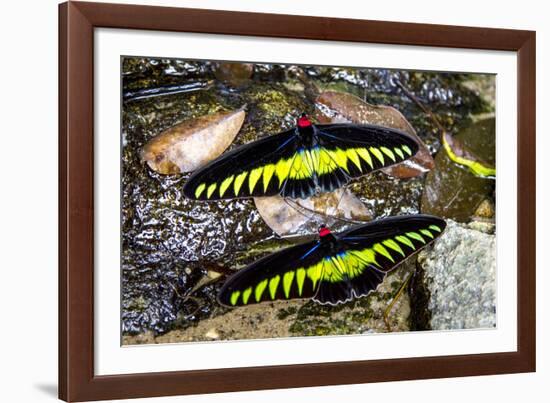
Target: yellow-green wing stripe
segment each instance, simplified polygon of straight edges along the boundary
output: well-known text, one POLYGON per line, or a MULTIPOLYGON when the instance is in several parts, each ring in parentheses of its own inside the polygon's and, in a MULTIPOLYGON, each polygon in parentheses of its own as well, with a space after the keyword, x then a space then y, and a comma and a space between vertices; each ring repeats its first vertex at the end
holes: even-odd
POLYGON ((394 154, 389 148, 385 147, 380 147, 380 150, 385 154, 392 160, 395 162, 396 162, 395 156, 394 154))
POLYGON ((321 262, 312 266, 307 269, 307 275, 313 283, 313 287, 314 289, 316 285, 319 280, 320 280, 322 272, 322 266, 323 262, 321 260, 321 262))
POLYGON ((318 171, 320 162, 320 158, 319 147, 318 149, 317 147, 310 150, 309 153, 311 160, 311 165, 314 171, 318 171))
POLYGON ((345 258, 347 265, 347 271, 350 278, 352 278, 356 277, 361 274, 364 268, 364 264, 362 264, 355 254, 348 252, 347 252, 345 256, 345 258))
POLYGON ((409 156, 412 156, 412 152, 410 148, 406 145, 403 145, 402 148, 409 156))
POLYGON ((223 197, 228 188, 231 184, 234 178, 234 175, 232 175, 224 180, 221 184, 219 189, 220 197, 223 197))
POLYGON ((347 155, 345 151, 339 148, 336 149, 336 150, 331 153, 333 157, 336 162, 336 164, 348 172, 347 161, 347 155))
POLYGON ((384 158, 382 152, 378 149, 374 147, 370 147, 370 152, 379 160, 382 165, 384 165, 384 158))
POLYGON ((306 178, 310 176, 310 171, 309 173, 308 167, 303 158, 303 153, 297 153, 294 158, 292 162, 291 168, 289 174, 290 178, 295 179, 302 179, 306 178))
POLYGON ((430 224, 429 229, 435 230, 433 231, 441 232, 441 228, 439 226, 435 225, 431 225, 430 224))
POLYGON ((242 298, 243 304, 247 304, 249 299, 252 292, 252 287, 248 287, 248 288, 244 290, 242 294, 242 298))
POLYGON ((255 288, 255 298, 256 302, 260 302, 261 299, 264 291, 266 288, 268 283, 268 279, 264 279, 260 283, 259 282, 255 288))
POLYGON ((356 150, 358 155, 365 161, 366 161, 369 166, 373 169, 373 165, 371 157, 367 149, 365 148, 359 148, 357 149, 356 150))
POLYGON ((250 172, 249 181, 249 188, 250 194, 252 194, 257 183, 262 174, 263 168, 264 167, 259 167, 254 169, 250 172))
POLYGON ((318 166, 318 173, 320 175, 332 172, 338 168, 338 166, 335 157, 333 156, 333 152, 323 148, 319 149, 318 166))
POLYGON ((239 292, 241 291, 235 291, 231 294, 230 301, 231 305, 235 306, 241 293, 239 292))
POLYGON ((292 163, 293 159, 291 158, 289 159, 282 159, 278 161, 275 167, 275 172, 278 178, 279 182, 279 187, 281 187, 283 183, 288 177, 290 173, 292 163))
POLYGON ((207 198, 210 198, 215 190, 218 184, 214 183, 210 185, 207 190, 207 198))
POLYGON ((361 262, 366 265, 373 264, 379 267, 381 267, 376 260, 376 254, 373 249, 368 248, 358 251, 352 251, 351 253, 357 257, 361 262))
POLYGON ((295 272, 294 271, 290 271, 286 273, 285 273, 283 277, 283 287, 285 296, 288 300, 290 292, 290 291, 295 274, 295 272))
POLYGON ((322 260, 321 280, 325 281, 334 282, 339 281, 341 277, 340 272, 336 265, 334 256, 333 257, 322 260))
POLYGON ((280 275, 276 275, 276 276, 270 279, 269 284, 269 290, 271 299, 274 300, 275 298, 276 293, 280 280, 280 275))
POLYGON ((402 159, 405 159, 404 155, 401 149, 400 149, 396 147, 394 147, 394 150, 397 155, 402 159))
POLYGON ((196 188, 195 193, 195 197, 198 199, 202 193, 205 189, 207 184, 203 183, 196 188))
POLYGON ((243 183, 248 173, 247 171, 244 171, 235 178, 234 185, 234 192, 236 196, 238 196, 243 183))
POLYGON ((426 236, 431 238, 432 240, 434 237, 433 235, 429 230, 425 229, 420 229, 419 231, 426 236))
POLYGON ((264 193, 266 192, 269 185, 271 179, 275 171, 275 165, 273 164, 269 164, 264 167, 263 172, 263 179, 262 177, 263 183, 264 193))
POLYGON ((298 288, 298 295, 300 296, 302 295, 304 282, 306 275, 306 270, 303 268, 299 268, 296 272, 296 280, 298 288))
POLYGON ((358 169, 362 172, 361 162, 357 153, 356 149, 351 148, 346 150, 346 154, 349 159, 353 162, 358 169))
POLYGON ((342 258, 340 255, 335 256, 337 257, 332 257, 332 261, 334 266, 336 269, 335 275, 338 280, 341 280, 344 274, 347 273, 347 267, 342 258))
POLYGON ((423 243, 427 243, 426 242, 423 237, 419 234, 415 232, 408 232, 407 231, 406 236, 412 239, 415 239, 423 243))
POLYGON ((394 263, 395 263, 395 260, 383 245, 379 243, 376 243, 373 247, 374 251, 382 255, 394 263))
POLYGON ((310 150, 305 150, 303 153, 303 157, 302 157, 304 162, 307 166, 309 173, 310 176, 312 176, 315 169, 316 165, 314 165, 314 159, 310 150))
POLYGON ((405 245, 410 247, 412 250, 416 250, 416 248, 412 242, 411 243, 410 239, 402 235, 399 235, 395 237, 395 239, 405 245))
POLYGON ((395 251, 399 253, 404 257, 405 257, 405 253, 404 252, 397 242, 396 242, 392 239, 387 239, 382 242, 384 245, 395 251))

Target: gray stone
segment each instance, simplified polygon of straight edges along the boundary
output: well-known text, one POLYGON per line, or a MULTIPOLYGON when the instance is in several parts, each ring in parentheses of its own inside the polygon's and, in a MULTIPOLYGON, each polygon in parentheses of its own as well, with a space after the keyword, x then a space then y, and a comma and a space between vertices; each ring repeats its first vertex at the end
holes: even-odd
POLYGON ((425 270, 425 281, 430 293, 429 303, 428 307, 431 312, 431 328, 435 330, 489 328, 496 327, 496 249, 495 236, 485 232, 490 232, 490 228, 483 232, 465 225, 459 224, 451 220, 447 220, 448 225, 445 232, 432 249, 422 251, 419 256, 419 262, 425 270))

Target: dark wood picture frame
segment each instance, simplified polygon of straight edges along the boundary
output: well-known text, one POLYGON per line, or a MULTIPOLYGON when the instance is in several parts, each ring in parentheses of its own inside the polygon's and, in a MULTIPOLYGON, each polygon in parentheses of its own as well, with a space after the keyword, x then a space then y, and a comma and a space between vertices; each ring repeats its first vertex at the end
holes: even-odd
POLYGON ((526 31, 311 17, 192 9, 71 2, 59 6, 59 398, 68 401, 111 399, 359 383, 524 372, 535 371, 535 32, 526 31), (100 376, 94 375, 94 196, 93 88, 94 48, 93 32, 98 27, 187 32, 409 45, 515 51, 518 57, 518 116, 517 139, 506 139, 517 142, 518 201, 518 267, 517 352, 310 364, 100 376))

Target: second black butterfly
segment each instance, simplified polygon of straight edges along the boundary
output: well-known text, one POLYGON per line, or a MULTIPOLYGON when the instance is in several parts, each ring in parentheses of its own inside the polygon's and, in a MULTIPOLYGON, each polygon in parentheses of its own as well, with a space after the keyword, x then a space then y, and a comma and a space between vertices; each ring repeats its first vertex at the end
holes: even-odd
POLYGON ((441 236, 446 227, 446 222, 440 218, 421 214, 406 216, 396 216, 378 220, 354 227, 340 234, 333 234, 327 227, 321 226, 318 239, 280 250, 254 262, 230 276, 220 290, 218 301, 223 305, 231 307, 247 305, 266 301, 283 300, 298 298, 310 298, 321 304, 337 305, 367 295, 377 288, 387 274, 409 257, 429 245, 441 236))
POLYGON ((320 193, 332 191, 343 186, 353 179, 360 177, 379 169, 399 163, 415 155, 419 146, 415 139, 403 132, 382 126, 345 124, 313 125, 307 117, 303 115, 298 119, 296 128, 241 146, 225 154, 194 172, 184 186, 184 193, 188 198, 200 200, 213 200, 280 195, 284 197, 297 198, 306 198, 320 193))

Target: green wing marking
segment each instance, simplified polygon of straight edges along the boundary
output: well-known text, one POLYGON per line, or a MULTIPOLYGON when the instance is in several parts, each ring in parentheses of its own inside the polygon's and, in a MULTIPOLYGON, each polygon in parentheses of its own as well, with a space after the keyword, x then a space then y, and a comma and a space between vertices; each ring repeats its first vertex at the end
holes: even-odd
POLYGON ((282 250, 257 261, 230 277, 223 286, 219 295, 219 302, 228 306, 239 306, 266 301, 297 298, 311 298, 320 304, 338 304, 367 294, 376 288, 387 272, 393 269, 408 257, 425 247, 440 236, 445 227, 445 222, 437 217, 419 215, 415 216, 392 217, 356 227, 337 236, 331 245, 322 240, 311 242, 282 250))
POLYGON ((189 198, 200 200, 210 200, 270 196, 280 194, 285 197, 298 198, 306 198, 312 195, 319 189, 325 192, 330 192, 344 185, 353 179, 403 161, 411 157, 419 149, 416 141, 409 136, 396 130, 374 126, 346 125, 317 125, 312 130, 314 140, 305 140, 293 130, 265 138, 237 148, 196 171, 184 185, 184 194, 189 198))
POLYGON ((238 147, 195 171, 187 181, 184 187, 184 193, 186 197, 198 200, 214 200, 256 196, 266 196, 278 194, 288 179, 302 177, 306 174, 302 159, 296 159, 297 137, 294 129, 279 134, 265 137, 255 142, 238 147))

